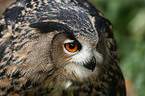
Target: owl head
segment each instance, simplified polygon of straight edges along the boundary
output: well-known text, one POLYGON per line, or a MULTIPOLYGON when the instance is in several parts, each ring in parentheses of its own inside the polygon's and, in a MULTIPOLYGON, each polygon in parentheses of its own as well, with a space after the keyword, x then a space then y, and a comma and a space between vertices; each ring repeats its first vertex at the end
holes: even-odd
MULTIPOLYGON (((79 83, 86 82, 90 79, 90 83, 96 80, 97 77, 100 72, 100 66, 105 66, 113 56, 117 56, 117 53, 112 54, 116 47, 110 46, 116 43, 112 40, 113 36, 111 32, 111 26, 108 20, 98 11, 86 0, 26 0, 19 0, 10 6, 4 14, 3 17, 6 21, 3 21, 8 29, 8 31, 4 33, 4 36, 10 39, 11 41, 5 51, 5 53, 9 54, 10 59, 3 59, 4 63, 8 63, 10 67, 6 70, 10 70, 6 73, 9 75, 15 74, 19 74, 17 77, 21 79, 22 76, 26 81, 30 79, 32 83, 41 83, 46 86, 62 86, 62 88, 69 88, 70 86, 74 86, 79 83)), ((5 42, 4 38, 1 42, 5 42)), ((19 79, 15 81, 19 82, 19 79)))

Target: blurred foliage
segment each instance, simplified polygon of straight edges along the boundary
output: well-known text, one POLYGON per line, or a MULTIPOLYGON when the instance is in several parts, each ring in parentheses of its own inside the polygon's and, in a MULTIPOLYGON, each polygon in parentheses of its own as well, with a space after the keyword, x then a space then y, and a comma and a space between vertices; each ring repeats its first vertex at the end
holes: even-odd
POLYGON ((119 52, 120 56, 120 64, 123 72, 126 78, 130 78, 133 82, 134 85, 133 85, 137 92, 138 96, 145 96, 145 53, 145 0, 88 0, 91 1, 105 16, 106 17, 110 20, 112 24, 114 29, 114 33, 118 43, 119 52))

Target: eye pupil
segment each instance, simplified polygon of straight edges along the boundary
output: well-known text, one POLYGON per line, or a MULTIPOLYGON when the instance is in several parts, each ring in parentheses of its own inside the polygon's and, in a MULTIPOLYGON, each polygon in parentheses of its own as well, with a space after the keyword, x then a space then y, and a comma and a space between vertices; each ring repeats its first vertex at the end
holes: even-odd
POLYGON ((70 49, 74 49, 75 48, 75 44, 74 43, 70 43, 69 46, 70 49))

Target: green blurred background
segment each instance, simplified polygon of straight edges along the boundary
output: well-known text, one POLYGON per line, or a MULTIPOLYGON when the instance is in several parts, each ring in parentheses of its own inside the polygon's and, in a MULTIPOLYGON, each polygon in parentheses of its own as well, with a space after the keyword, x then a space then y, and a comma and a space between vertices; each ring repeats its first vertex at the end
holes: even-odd
POLYGON ((129 87, 131 83, 132 81, 133 93, 137 93, 135 94, 137 95, 130 93, 127 95, 134 96, 145 96, 145 0, 90 0, 105 16, 106 17, 110 20, 112 24, 114 29, 114 33, 118 43, 120 58, 120 64, 123 72, 127 80, 128 85, 129 87))
MULTIPOLYGON (((125 76, 128 90, 128 96, 145 96, 145 0, 88 0, 90 1, 110 20, 112 24, 114 29, 114 33, 117 40, 119 49, 120 57, 120 63, 124 76, 125 76)), ((16 0, 0 0, 0 16, 6 7, 12 2, 16 0)))

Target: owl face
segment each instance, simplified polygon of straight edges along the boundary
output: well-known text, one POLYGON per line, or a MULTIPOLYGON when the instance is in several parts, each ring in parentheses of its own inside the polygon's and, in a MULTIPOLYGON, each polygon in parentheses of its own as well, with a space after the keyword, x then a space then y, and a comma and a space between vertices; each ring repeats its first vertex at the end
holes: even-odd
MULTIPOLYGON (((33 56, 40 56, 36 59, 34 60, 39 60, 38 62, 35 62, 40 66, 40 65, 45 66, 44 70, 45 69, 49 71, 46 64, 49 63, 45 60, 47 60, 47 58, 53 67, 53 71, 54 71, 52 78, 56 78, 54 79, 59 83, 55 85, 62 85, 64 89, 65 88, 68 88, 69 86, 73 86, 72 81, 74 81, 81 82, 86 80, 87 79, 91 79, 96 78, 97 74, 99 70, 98 69, 99 64, 101 64, 103 60, 103 58, 102 54, 98 52, 97 48, 98 42, 98 36, 91 36, 96 39, 91 40, 91 38, 86 38, 82 35, 78 34, 79 33, 79 29, 76 33, 72 30, 68 28, 68 26, 63 25, 59 23, 51 22, 39 22, 29 25, 31 28, 38 29, 33 31, 41 34, 40 39, 34 41, 37 43, 37 46, 36 45, 35 43, 31 44, 31 46, 35 46, 35 48, 32 53, 33 55, 34 53, 37 54, 33 56), (41 44, 45 44, 44 45, 43 51, 39 47, 42 46, 41 44), (50 29, 45 27, 50 26, 48 25, 53 25, 50 29), (42 56, 43 57, 45 58, 43 62, 42 60, 40 60, 42 56), (39 46, 37 49, 36 47, 38 46, 39 46), (41 61, 42 62, 38 64, 40 62, 41 61), (61 29, 60 27, 61 25, 61 29), (47 56, 46 54, 47 52, 47 56)), ((42 80, 41 75, 39 77, 38 75, 35 79, 33 78, 33 80, 41 80, 37 78, 41 78, 42 80)), ((39 67, 37 68, 39 71, 41 67, 39 67)), ((87 22, 91 22, 91 19, 90 21, 87 22)), ((29 74, 32 74, 32 70, 31 73, 29 74)), ((32 57, 30 56, 29 56, 30 58, 32 57)), ((34 76, 30 77, 32 78, 34 76)))
POLYGON ((75 86, 72 84, 72 80, 73 81, 81 82, 84 81, 89 78, 91 79, 96 78, 97 74, 99 70, 98 69, 99 64, 102 63, 103 59, 101 53, 97 52, 96 48, 97 44, 98 43, 94 42, 95 44, 90 43, 88 40, 82 39, 82 37, 78 37, 76 38, 73 34, 69 34, 64 32, 65 33, 60 33, 56 35, 55 36, 53 39, 51 46, 52 46, 52 51, 51 49, 50 56, 52 61, 55 66, 57 72, 59 73, 60 77, 59 79, 58 77, 59 84, 57 84, 63 86, 64 89, 71 88, 75 86), (60 83, 61 81, 61 85, 60 83))
POLYGON ((61 68, 61 67, 68 72, 74 74, 80 78, 80 79, 88 77, 92 74, 94 70, 97 70, 97 64, 101 63, 103 58, 101 54, 97 52, 96 47, 97 46, 93 44, 88 41, 84 40, 80 37, 75 38, 74 36, 69 36, 69 34, 64 34, 58 34, 54 39, 52 43, 52 60, 53 62, 56 66, 56 68, 61 68))
MULTIPOLYGON (((91 78, 93 75, 97 76, 98 70, 97 66, 103 61, 103 57, 101 53, 98 52, 97 47, 96 49, 99 40, 98 33, 95 27, 95 18, 90 15, 86 10, 78 6, 75 6, 71 3, 67 5, 58 4, 57 7, 62 7, 59 9, 54 11, 56 12, 45 10, 48 11, 48 16, 45 16, 46 13, 44 11, 43 14, 44 16, 39 19, 38 17, 37 21, 31 21, 28 26, 37 30, 33 32, 48 35, 48 37, 52 37, 53 38, 45 39, 45 42, 49 42, 49 48, 46 48, 47 51, 49 51, 49 56, 48 58, 53 65, 56 73, 60 73, 59 76, 60 74, 58 81, 60 80, 65 81, 66 78, 66 82, 70 80, 70 79, 75 80, 77 81, 78 79, 81 81, 87 78, 91 78), (49 33, 53 33, 54 37, 53 35, 49 33), (57 11, 57 16, 56 14, 57 11), (51 41, 46 41, 49 40, 51 41)), ((26 18, 33 14, 30 13, 26 18)), ((42 14, 40 9, 40 12, 37 12, 42 14)), ((44 38, 42 34, 41 38, 44 38)))

